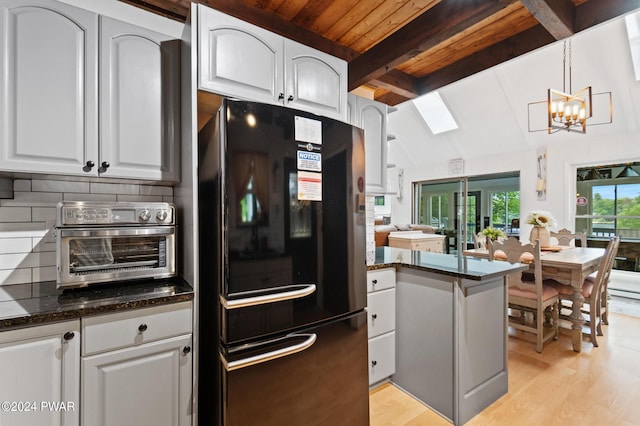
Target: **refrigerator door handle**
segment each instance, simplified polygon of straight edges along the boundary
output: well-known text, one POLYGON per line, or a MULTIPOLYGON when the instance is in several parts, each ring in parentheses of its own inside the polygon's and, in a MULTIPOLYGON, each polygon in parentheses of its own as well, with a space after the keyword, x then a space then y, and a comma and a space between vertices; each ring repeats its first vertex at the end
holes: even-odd
POLYGON ((229 294, 229 299, 220 294, 220 301, 223 307, 227 309, 232 309, 248 307, 264 304, 289 300, 304 297, 314 293, 316 290, 316 284, 310 284, 306 285, 294 285, 278 287, 273 289, 269 289, 269 292, 261 291, 257 291, 229 294), (245 296, 247 297, 232 298, 232 296, 245 296))
MULTIPOLYGON (((300 352, 309 348, 314 344, 317 338, 317 334, 291 334, 284 339, 306 337, 306 341, 283 348, 252 356, 234 361, 228 362, 222 353, 220 353, 220 358, 226 371, 232 371, 280 358, 300 352)), ((272 342, 281 342, 283 339, 277 339, 272 342)), ((269 344, 269 342, 265 342, 262 344, 269 344)))

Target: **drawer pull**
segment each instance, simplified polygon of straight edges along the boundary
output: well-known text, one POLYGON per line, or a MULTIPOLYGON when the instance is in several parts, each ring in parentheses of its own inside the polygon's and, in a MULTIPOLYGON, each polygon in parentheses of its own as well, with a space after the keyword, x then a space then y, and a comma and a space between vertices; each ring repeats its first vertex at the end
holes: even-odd
POLYGON ((191 347, 189 346, 185 346, 182 351, 184 355, 186 355, 190 353, 191 351, 191 347))
POLYGON ((141 333, 147 330, 148 327, 147 324, 143 324, 145 323, 141 324, 140 324, 138 328, 138 331, 141 333))
POLYGON ((371 363, 372 367, 375 367, 377 365, 377 361, 376 360, 372 360, 371 363))
POLYGON ((73 331, 69 331, 69 332, 64 333, 63 338, 67 341, 71 340, 75 337, 75 333, 73 331))
POLYGON ((379 280, 375 279, 371 281, 373 286, 374 285, 375 285, 379 282, 377 281, 379 280))
POLYGON ((376 320, 377 318, 377 314, 372 314, 372 316, 371 314, 372 320, 376 320))

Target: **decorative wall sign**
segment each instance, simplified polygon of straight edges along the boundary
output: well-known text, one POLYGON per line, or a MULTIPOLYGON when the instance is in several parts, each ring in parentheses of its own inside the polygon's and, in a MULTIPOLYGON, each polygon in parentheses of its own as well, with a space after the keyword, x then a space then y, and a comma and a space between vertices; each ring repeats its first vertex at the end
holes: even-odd
POLYGON ((546 200, 547 178, 547 158, 546 147, 540 147, 537 151, 537 175, 536 190, 538 197, 539 201, 546 200))

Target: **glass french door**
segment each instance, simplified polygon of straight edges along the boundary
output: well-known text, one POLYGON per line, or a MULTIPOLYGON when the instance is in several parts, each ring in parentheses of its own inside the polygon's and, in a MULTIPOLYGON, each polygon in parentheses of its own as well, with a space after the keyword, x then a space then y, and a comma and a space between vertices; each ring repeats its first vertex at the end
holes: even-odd
MULTIPOLYGON (((465 218, 466 222, 466 228, 465 242, 468 244, 474 244, 473 235, 482 230, 481 217, 481 191, 468 191, 466 198, 466 203, 461 203, 462 199, 457 192, 455 195, 455 207, 456 211, 466 206, 465 218)), ((456 229, 460 229, 459 228, 456 222, 456 229)))

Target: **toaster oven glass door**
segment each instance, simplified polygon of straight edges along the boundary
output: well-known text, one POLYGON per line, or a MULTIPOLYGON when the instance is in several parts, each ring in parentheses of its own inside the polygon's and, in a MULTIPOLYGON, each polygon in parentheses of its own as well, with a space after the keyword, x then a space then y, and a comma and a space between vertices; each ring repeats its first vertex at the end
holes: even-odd
POLYGON ((175 275, 175 227, 155 227, 138 228, 74 229, 61 229, 58 235, 58 287, 71 287, 84 286, 92 283, 144 278, 164 278, 175 275))

